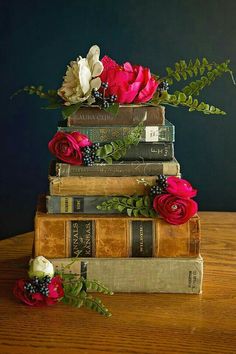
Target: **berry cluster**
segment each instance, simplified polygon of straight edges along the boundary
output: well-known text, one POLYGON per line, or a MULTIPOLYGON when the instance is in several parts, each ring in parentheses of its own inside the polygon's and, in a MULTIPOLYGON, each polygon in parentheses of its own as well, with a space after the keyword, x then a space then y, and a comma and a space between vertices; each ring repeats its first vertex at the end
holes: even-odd
POLYGON ((29 292, 31 294, 37 293, 41 293, 42 295, 47 296, 49 295, 49 291, 48 286, 51 282, 51 277, 47 275, 41 279, 40 279, 37 277, 35 277, 31 280, 26 283, 24 287, 25 291, 29 292))
POLYGON ((102 82, 101 85, 103 92, 99 92, 98 90, 94 88, 92 91, 92 95, 95 99, 96 104, 100 106, 102 109, 107 108, 116 101, 117 97, 116 95, 112 95, 106 96, 106 91, 108 88, 108 83, 106 82, 102 82))
POLYGON ((159 195, 160 194, 165 193, 165 191, 168 186, 167 180, 166 176, 162 175, 159 175, 157 180, 156 181, 156 185, 152 186, 150 190, 150 194, 153 196, 159 195))
POLYGON ((96 151, 99 149, 100 145, 99 143, 94 143, 90 146, 88 146, 84 147, 82 152, 83 154, 83 164, 86 166, 91 166, 95 163, 93 162, 98 162, 100 161, 100 157, 98 156, 96 156, 96 151))
POLYGON ((169 87, 169 85, 167 81, 163 81, 158 85, 157 92, 159 93, 159 97, 161 97, 163 91, 168 91, 169 87))

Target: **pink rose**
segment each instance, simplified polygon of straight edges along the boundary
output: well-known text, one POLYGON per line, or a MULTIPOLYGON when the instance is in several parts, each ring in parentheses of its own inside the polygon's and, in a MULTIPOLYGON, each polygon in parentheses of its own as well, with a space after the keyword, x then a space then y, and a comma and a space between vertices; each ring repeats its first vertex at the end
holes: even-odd
POLYGON ((62 279, 58 276, 56 276, 51 279, 51 283, 47 286, 49 291, 48 296, 46 296, 39 292, 33 293, 31 294, 29 291, 25 290, 25 286, 28 282, 24 279, 20 279, 16 281, 13 291, 14 296, 24 303, 30 306, 35 306, 40 307, 38 306, 52 305, 58 302, 58 300, 62 298, 64 296, 64 292, 62 284, 62 279))
POLYGON ((154 210, 162 216, 168 223, 172 224, 177 225, 185 223, 193 216, 197 213, 198 207, 197 203, 191 199, 185 199, 169 194, 162 194, 156 196, 153 201, 153 206, 154 210))
POLYGON ((191 198, 197 195, 197 190, 192 187, 190 183, 186 180, 173 176, 170 177, 168 177, 167 180, 168 187, 166 188, 167 192, 173 195, 184 198, 191 198))
POLYGON ((109 86, 105 93, 112 95, 117 95, 117 103, 144 103, 150 100, 153 96, 157 89, 158 83, 155 79, 151 74, 150 69, 142 66, 136 65, 132 65, 128 62, 124 63, 124 65, 119 65, 113 60, 107 56, 103 56, 102 62, 104 67, 102 74, 100 76, 102 82, 107 82, 109 86))
POLYGON ((91 145, 91 142, 87 136, 82 134, 78 132, 67 133, 63 132, 57 132, 49 143, 48 147, 51 153, 56 156, 60 160, 73 165, 82 165, 82 155, 81 148, 86 146, 91 145))

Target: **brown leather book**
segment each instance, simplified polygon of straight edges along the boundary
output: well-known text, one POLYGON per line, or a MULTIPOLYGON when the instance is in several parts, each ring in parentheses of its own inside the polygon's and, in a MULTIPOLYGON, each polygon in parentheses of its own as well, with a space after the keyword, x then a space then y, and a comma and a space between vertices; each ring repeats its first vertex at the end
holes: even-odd
POLYGON ((67 126, 92 126, 115 125, 127 125, 134 126, 138 124, 146 117, 144 121, 144 125, 161 125, 165 124, 165 108, 162 106, 152 106, 130 105, 127 108, 127 105, 123 106, 121 105, 116 116, 99 108, 93 106, 81 108, 75 113, 70 116, 67 120, 67 126))
POLYGON ((48 258, 83 257, 195 257, 199 255, 200 239, 200 220, 197 215, 184 224, 180 225, 172 225, 159 218, 132 218, 127 216, 113 215, 106 216, 94 215, 60 214, 48 214, 44 211, 38 210, 35 219, 35 256, 42 255, 48 258))
MULTIPOLYGON (((53 176, 49 176, 49 185, 50 195, 67 196, 79 195, 102 196, 109 196, 132 195, 136 194, 141 195, 146 194, 148 188, 144 186, 144 181, 150 184, 150 185, 154 185, 157 179, 157 176, 127 176, 121 177, 99 176, 94 177, 80 176, 59 177, 53 176)), ((178 173, 177 176, 181 176, 178 173)))

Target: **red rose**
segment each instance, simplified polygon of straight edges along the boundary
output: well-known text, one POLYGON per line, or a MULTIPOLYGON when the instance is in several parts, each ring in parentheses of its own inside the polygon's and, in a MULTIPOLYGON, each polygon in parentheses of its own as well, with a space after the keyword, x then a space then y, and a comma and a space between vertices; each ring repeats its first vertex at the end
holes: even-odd
POLYGON ((32 294, 31 294, 27 291, 24 288, 27 282, 25 279, 21 279, 17 280, 13 290, 13 294, 20 300, 26 304, 31 306, 35 306, 40 307, 38 306, 52 305, 57 303, 59 299, 63 297, 64 296, 64 292, 62 284, 62 279, 58 276, 56 276, 51 279, 51 283, 48 285, 49 293, 47 297, 39 292, 32 294))
POLYGON ((168 223, 177 225, 185 223, 193 216, 195 215, 198 209, 197 203, 191 199, 185 199, 169 194, 162 194, 155 197, 153 201, 153 206, 154 210, 162 216, 168 223))
POLYGON ((166 189, 168 192, 169 193, 176 196, 184 198, 191 198, 197 195, 197 190, 193 188, 189 182, 183 179, 173 176, 167 178, 167 182, 168 186, 166 189))
POLYGON ((123 66, 119 65, 113 60, 106 55, 102 60, 104 68, 100 76, 102 82, 107 82, 109 86, 105 93, 112 95, 117 95, 117 103, 144 103, 150 100, 153 96, 157 88, 158 83, 155 79, 151 74, 150 69, 142 66, 136 65, 132 65, 127 61, 123 66))
POLYGON ((49 141, 48 147, 51 153, 56 156, 60 160, 73 165, 82 165, 82 156, 81 147, 92 145, 88 137, 78 132, 67 133, 63 132, 57 132, 50 142, 49 141))

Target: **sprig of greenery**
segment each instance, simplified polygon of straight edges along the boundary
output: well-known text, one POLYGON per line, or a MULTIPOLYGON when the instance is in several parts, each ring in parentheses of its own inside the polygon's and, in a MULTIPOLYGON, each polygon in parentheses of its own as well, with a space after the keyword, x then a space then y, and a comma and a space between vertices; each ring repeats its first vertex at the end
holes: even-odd
POLYGON ((176 106, 180 105, 188 107, 190 112, 196 110, 201 112, 205 114, 215 114, 224 115, 227 113, 212 105, 202 102, 198 103, 200 102, 195 98, 191 96, 187 96, 182 92, 177 91, 173 94, 175 95, 166 94, 164 102, 171 105, 176 106))
POLYGON ((100 210, 106 211, 107 210, 117 210, 121 213, 126 213, 128 216, 132 216, 136 217, 140 216, 149 217, 154 217, 156 214, 152 206, 150 197, 148 195, 144 196, 139 196, 119 197, 115 197, 111 198, 97 206, 97 209, 100 210))
POLYGON ((49 100, 48 101, 49 105, 46 107, 42 107, 45 109, 56 109, 61 108, 62 104, 62 102, 59 96, 58 95, 56 90, 52 90, 44 91, 42 85, 38 86, 34 86, 32 85, 30 86, 25 86, 24 88, 20 89, 11 96, 11 98, 12 98, 19 94, 23 92, 25 92, 31 95, 35 95, 43 99, 49 100))
POLYGON ((220 64, 215 64, 216 66, 212 71, 208 71, 206 75, 201 77, 199 80, 193 81, 189 83, 190 84, 184 87, 184 88, 179 91, 182 92, 188 96, 192 95, 199 95, 200 91, 207 86, 210 86, 216 79, 224 74, 224 73, 229 72, 232 78, 232 79, 234 83, 233 74, 231 70, 228 66, 228 65, 230 61, 228 60, 220 64))
POLYGON ((91 309, 109 318, 112 314, 105 306, 100 299, 94 297, 87 293, 88 290, 91 290, 108 295, 113 295, 113 292, 111 291, 101 283, 96 280, 88 280, 83 277, 76 274, 71 273, 67 274, 63 270, 67 268, 63 268, 57 272, 63 280, 64 297, 60 301, 68 305, 79 308, 83 306, 87 308, 91 309))
POLYGON ((128 149, 133 145, 137 145, 139 142, 141 138, 144 128, 143 123, 141 123, 135 127, 122 139, 116 140, 110 143, 108 143, 99 148, 96 152, 96 156, 99 157, 101 162, 103 161, 109 164, 112 164, 113 160, 118 160, 122 157, 126 155, 127 149, 128 149))
POLYGON ((167 81, 170 86, 174 83, 174 80, 179 81, 182 79, 187 80, 187 79, 198 75, 198 74, 203 75, 205 71, 211 71, 215 65, 214 63, 209 63, 207 59, 203 58, 201 61, 197 58, 194 63, 191 59, 188 63, 184 60, 179 60, 181 61, 174 63, 174 68, 168 67, 166 68, 167 74, 166 76, 160 79, 160 81, 167 81))

